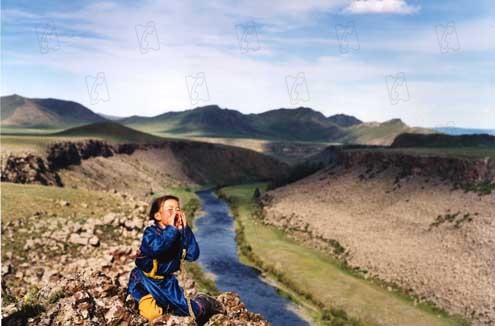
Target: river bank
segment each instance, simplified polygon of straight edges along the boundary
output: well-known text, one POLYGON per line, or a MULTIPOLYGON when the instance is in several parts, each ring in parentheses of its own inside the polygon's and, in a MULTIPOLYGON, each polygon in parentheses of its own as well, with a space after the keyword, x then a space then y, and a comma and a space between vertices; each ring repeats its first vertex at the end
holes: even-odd
POLYGON ((300 299, 308 300, 321 309, 318 314, 313 314, 317 322, 333 325, 337 322, 353 325, 462 325, 463 321, 447 315, 424 304, 415 304, 412 299, 392 289, 384 288, 375 282, 360 278, 347 270, 337 261, 313 249, 306 248, 285 237, 283 232, 271 226, 265 225, 255 217, 257 208, 252 198, 255 188, 264 189, 264 183, 222 188, 218 193, 219 196, 229 201, 236 222, 239 250, 245 258, 276 280, 284 284, 298 294, 300 299))
POLYGON ((249 311, 259 313, 274 326, 308 326, 311 320, 299 307, 291 302, 286 296, 281 294, 271 282, 267 282, 259 270, 243 262, 237 252, 236 233, 234 225, 234 220, 230 214, 228 204, 216 196, 213 189, 208 189, 196 192, 201 201, 201 216, 195 220, 195 235, 200 247, 200 255, 197 261, 204 273, 211 277, 220 291, 238 293, 249 311))

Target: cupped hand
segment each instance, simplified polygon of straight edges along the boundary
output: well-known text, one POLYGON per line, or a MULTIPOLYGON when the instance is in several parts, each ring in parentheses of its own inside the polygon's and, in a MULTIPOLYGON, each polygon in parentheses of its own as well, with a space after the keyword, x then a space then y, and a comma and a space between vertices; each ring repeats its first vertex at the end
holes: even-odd
POLYGON ((180 230, 186 226, 187 224, 187 219, 185 213, 180 211, 181 212, 177 212, 178 217, 177 222, 175 226, 180 230))

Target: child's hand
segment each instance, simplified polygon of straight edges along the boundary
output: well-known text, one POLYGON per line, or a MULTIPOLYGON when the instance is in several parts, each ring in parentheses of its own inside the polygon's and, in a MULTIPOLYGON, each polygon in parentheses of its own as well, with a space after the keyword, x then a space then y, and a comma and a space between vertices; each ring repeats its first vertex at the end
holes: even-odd
POLYGON ((186 214, 184 212, 180 212, 181 214, 182 222, 182 226, 185 227, 187 226, 187 221, 186 214))
POLYGON ((177 220, 175 226, 180 230, 187 225, 187 220, 185 215, 186 214, 180 211, 178 212, 177 213, 177 220))

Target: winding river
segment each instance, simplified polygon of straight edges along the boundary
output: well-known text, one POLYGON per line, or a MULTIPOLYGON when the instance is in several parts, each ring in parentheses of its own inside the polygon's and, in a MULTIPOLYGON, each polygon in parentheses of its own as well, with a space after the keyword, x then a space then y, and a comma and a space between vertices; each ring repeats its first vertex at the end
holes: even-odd
POLYGON ((257 270, 240 262, 238 258, 233 217, 229 215, 229 208, 226 202, 218 198, 211 189, 195 192, 201 200, 202 210, 206 213, 195 221, 196 228, 195 235, 200 247, 200 255, 198 262, 205 271, 214 275, 216 284, 219 290, 223 292, 229 291, 238 293, 249 311, 258 313, 275 326, 281 325, 286 326, 310 325, 304 318, 295 313, 296 307, 290 300, 278 294, 274 287, 263 280, 257 270))

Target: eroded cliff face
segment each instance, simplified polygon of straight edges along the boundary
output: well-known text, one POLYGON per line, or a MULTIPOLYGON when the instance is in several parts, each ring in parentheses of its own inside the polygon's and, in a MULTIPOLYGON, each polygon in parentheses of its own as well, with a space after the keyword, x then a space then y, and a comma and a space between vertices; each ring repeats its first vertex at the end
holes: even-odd
MULTIPOLYGON (((229 146, 198 142, 180 141, 165 141, 161 143, 147 144, 110 144, 97 140, 88 140, 80 142, 61 142, 49 146, 45 156, 37 156, 29 153, 10 155, 2 163, 1 180, 6 182, 25 183, 36 183, 46 185, 64 186, 65 184, 77 186, 78 183, 88 183, 86 179, 94 179, 86 186, 101 189, 106 187, 105 183, 111 183, 111 180, 105 180, 105 174, 114 174, 114 180, 120 179, 122 183, 114 186, 132 187, 124 181, 132 177, 132 171, 124 174, 124 170, 135 170, 136 174, 140 173, 146 177, 167 184, 167 178, 178 184, 230 184, 258 180, 267 180, 287 174, 289 166, 272 158, 253 151, 229 146), (111 166, 114 161, 122 173, 114 173, 111 166), (132 159, 137 157, 140 162, 132 159), (97 170, 97 175, 91 174, 97 170), (74 173, 64 173, 70 170, 74 173), (154 166, 160 167, 161 172, 154 166), (98 165, 104 168, 99 170, 98 165), (163 153, 164 158, 159 157, 163 153)), ((145 190, 149 192, 153 190, 152 184, 145 190)), ((134 179, 134 185, 140 181, 134 179)))
POLYGON ((399 177, 405 177, 410 175, 435 177, 447 179, 455 184, 462 185, 467 185, 480 182, 495 182, 495 159, 491 158, 473 158, 451 157, 428 155, 418 155, 403 153, 399 151, 389 151, 383 150, 337 150, 335 153, 335 164, 349 168, 359 166, 365 166, 370 169, 384 170, 390 167, 399 169, 399 177))
POLYGON ((350 151, 336 151, 329 165, 313 174, 288 185, 267 192, 262 198, 264 221, 283 230, 296 239, 346 261, 352 267, 364 271, 365 277, 375 277, 398 286, 423 300, 428 300, 451 312, 458 313, 473 321, 473 325, 492 325, 495 321, 495 275, 493 271, 495 264, 495 193, 493 189, 495 170, 493 159, 471 159, 440 157, 423 157, 404 153, 354 150, 350 151))
POLYGON ((62 142, 51 145, 47 148, 46 155, 42 156, 29 153, 16 154, 12 154, 6 157, 4 162, 2 162, 1 181, 20 183, 40 184, 47 185, 63 186, 58 170, 74 165, 81 164, 81 161, 93 157, 101 156, 106 157, 112 156, 116 153, 119 153, 119 147, 116 148, 104 142, 96 140, 89 140, 82 142, 62 142))
POLYGON ((38 156, 26 153, 18 156, 11 155, 7 157, 5 161, 2 165, 1 177, 1 181, 28 184, 37 184, 48 185, 63 186, 61 179, 57 172, 50 168, 45 160, 38 156))

